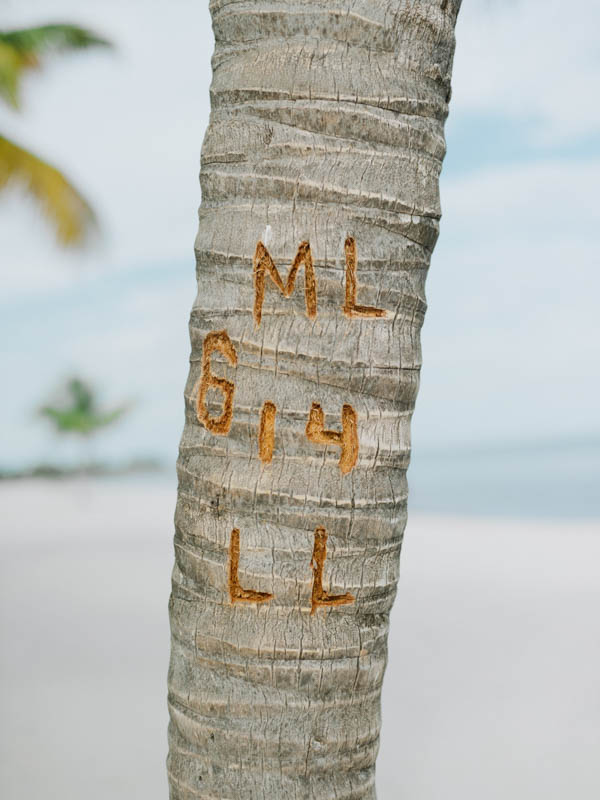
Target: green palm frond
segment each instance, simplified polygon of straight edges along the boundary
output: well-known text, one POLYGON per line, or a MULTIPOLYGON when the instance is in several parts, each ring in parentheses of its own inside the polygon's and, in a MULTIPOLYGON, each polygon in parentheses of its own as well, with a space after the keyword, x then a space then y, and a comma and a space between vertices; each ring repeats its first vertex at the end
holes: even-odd
POLYGON ((65 24, 51 24, 29 28, 7 31, 0 31, 0 96, 10 105, 15 108, 19 108, 19 95, 20 79, 26 70, 39 67, 42 58, 50 54, 93 47, 112 47, 111 43, 93 32, 75 25, 65 24))
POLYGON ((39 409, 39 413, 53 424, 58 432, 88 435, 117 421, 127 412, 129 406, 123 405, 107 411, 99 410, 97 399, 91 387, 80 378, 72 378, 67 382, 65 388, 70 400, 64 402, 57 406, 45 405, 39 409))
POLYGON ((12 184, 20 184, 38 203, 44 214, 52 222, 59 243, 65 246, 80 245, 95 226, 95 215, 87 201, 60 171, 26 150, 0 135, 0 191, 12 184))
POLYGON ((10 46, 4 43, 0 37, 0 97, 5 100, 8 104, 14 108, 18 108, 18 101, 19 79, 22 73, 27 67, 24 58, 20 53, 10 46))

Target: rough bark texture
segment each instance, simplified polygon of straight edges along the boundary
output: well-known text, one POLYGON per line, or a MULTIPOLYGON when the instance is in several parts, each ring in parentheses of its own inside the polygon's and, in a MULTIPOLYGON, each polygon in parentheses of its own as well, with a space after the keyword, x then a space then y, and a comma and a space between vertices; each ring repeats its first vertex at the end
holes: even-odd
POLYGON ((199 293, 191 314, 191 368, 186 390, 186 421, 180 452, 171 619, 172 654, 169 678, 171 799, 242 800, 375 799, 375 766, 380 726, 380 692, 385 668, 388 615, 395 596, 406 508, 411 416, 418 387, 425 278, 440 219, 438 180, 445 147, 442 127, 447 114, 458 0, 239 1, 213 0, 211 4, 216 43, 211 94, 212 112, 202 151, 200 223, 196 246, 199 293))

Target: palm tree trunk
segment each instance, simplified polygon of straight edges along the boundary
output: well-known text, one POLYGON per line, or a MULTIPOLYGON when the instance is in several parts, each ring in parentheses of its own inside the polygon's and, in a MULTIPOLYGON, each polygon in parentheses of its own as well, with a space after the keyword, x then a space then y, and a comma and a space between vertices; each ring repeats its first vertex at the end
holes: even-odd
POLYGON ((186 390, 186 423, 181 443, 171 616, 172 652, 169 679, 170 731, 169 779, 172 799, 282 800, 375 798, 375 766, 380 726, 380 692, 386 663, 388 620, 396 589, 406 508, 411 416, 418 387, 420 360, 419 334, 425 310, 424 282, 440 219, 438 180, 445 149, 443 127, 448 108, 455 22, 461 0, 344 0, 336 6, 322 0, 211 0, 216 45, 211 96, 212 112, 202 151, 200 224, 196 244, 199 293, 191 314, 191 368, 186 390))

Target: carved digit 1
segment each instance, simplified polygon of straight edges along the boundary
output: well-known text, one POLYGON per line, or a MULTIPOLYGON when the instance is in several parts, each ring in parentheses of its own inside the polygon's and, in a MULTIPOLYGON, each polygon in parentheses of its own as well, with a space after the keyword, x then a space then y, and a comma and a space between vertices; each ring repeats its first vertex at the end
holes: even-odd
POLYGON ((327 593, 323 588, 323 574, 327 551, 326 545, 327 539, 327 533, 324 527, 319 526, 315 529, 314 540, 314 546, 311 564, 313 572, 312 602, 311 615, 313 615, 319 606, 332 606, 348 604, 354 602, 354 596, 349 593, 341 595, 335 595, 327 593))
POLYGON ((369 306, 359 305, 356 303, 357 291, 357 262, 356 243, 353 237, 346 237, 345 244, 346 276, 345 295, 345 302, 343 306, 343 311, 346 316, 352 318, 358 318, 362 317, 373 318, 382 318, 387 316, 386 310, 369 306))
POLYGON ((239 602, 246 602, 261 603, 269 601, 273 595, 269 593, 256 591, 242 588, 239 582, 238 573, 240 554, 240 533, 239 529, 233 529, 231 533, 229 552, 229 593, 232 604, 239 602))
POLYGON ((333 444, 341 447, 341 453, 339 461, 339 466, 342 473, 347 474, 351 471, 357 462, 359 449, 357 427, 357 414, 349 404, 344 404, 342 410, 342 433, 324 429, 324 413, 319 403, 313 403, 310 411, 309 418, 306 428, 306 435, 309 440, 318 444, 333 444))
POLYGON ((260 418, 258 439, 259 443, 259 456, 261 461, 266 464, 271 462, 273 456, 275 432, 276 406, 271 401, 266 401, 263 405, 260 418))
POLYGON ((209 333, 204 340, 202 356, 202 369, 197 400, 197 419, 212 433, 220 435, 227 435, 230 429, 233 415, 233 401, 235 386, 231 381, 213 375, 211 368, 211 356, 214 351, 219 351, 229 362, 233 366, 237 366, 237 355, 234 347, 226 331, 223 330, 209 333), (209 388, 215 388, 223 393, 223 412, 218 418, 211 417, 206 406, 206 394, 209 388))

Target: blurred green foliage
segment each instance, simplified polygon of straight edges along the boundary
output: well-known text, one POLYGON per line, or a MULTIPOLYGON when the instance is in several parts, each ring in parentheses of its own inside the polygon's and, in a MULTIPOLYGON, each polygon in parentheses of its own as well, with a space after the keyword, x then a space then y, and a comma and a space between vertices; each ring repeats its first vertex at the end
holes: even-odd
MULTIPOLYGON (((94 212, 84 197, 59 170, 0 134, 0 191, 15 183, 21 185, 31 197, 35 199, 54 228, 58 242, 63 246, 68 247, 83 243, 96 224, 94 212)), ((0 96, 13 110, 19 110, 22 78, 29 71, 41 68, 43 59, 53 54, 96 47, 111 47, 110 43, 105 39, 86 29, 69 24, 55 24, 8 31, 0 31, 0 96)))
POLYGON ((83 436, 87 436, 118 421, 128 409, 127 405, 122 405, 111 410, 102 410, 98 408, 98 402, 92 389, 88 384, 79 378, 74 377, 68 380, 65 387, 67 397, 63 403, 42 406, 39 410, 40 414, 51 422, 59 433, 73 433, 83 436))

